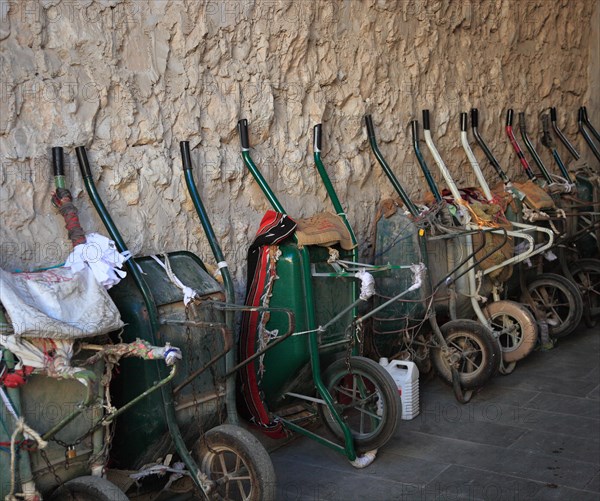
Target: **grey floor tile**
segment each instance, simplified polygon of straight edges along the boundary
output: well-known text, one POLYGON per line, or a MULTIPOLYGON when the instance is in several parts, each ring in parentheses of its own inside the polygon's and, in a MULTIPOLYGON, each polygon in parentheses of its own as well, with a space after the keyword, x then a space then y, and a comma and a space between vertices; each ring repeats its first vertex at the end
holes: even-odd
POLYGON ((599 471, 595 476, 585 487, 585 489, 591 491, 600 493, 600 469, 599 471))
POLYGON ((462 467, 454 465, 445 470, 442 474, 426 486, 427 491, 438 493, 438 499, 449 499, 460 498, 472 500, 517 501, 531 500, 538 492, 544 484, 525 479, 513 477, 479 469, 462 467))
POLYGON ((567 395, 560 395, 545 393, 540 393, 525 405, 526 407, 540 410, 593 418, 600 419, 600 401, 594 400, 587 397, 575 397, 567 395))
POLYGON ((402 439, 394 438, 379 451, 375 461, 369 467, 362 469, 355 469, 344 456, 307 438, 301 438, 283 449, 270 454, 276 464, 283 461, 287 465, 290 473, 286 474, 286 478, 292 478, 295 470, 295 465, 312 464, 320 470, 334 476, 338 475, 362 478, 367 481, 381 480, 418 485, 426 484, 446 469, 449 465, 431 459, 427 460, 406 456, 399 457, 399 453, 403 447, 402 439))
POLYGON ((574 488, 582 488, 592 480, 597 471, 597 465, 557 457, 514 450, 493 446, 473 443, 465 440, 458 440, 432 436, 416 432, 408 432, 403 438, 405 446, 401 450, 401 454, 426 460, 434 457, 440 462, 486 470, 500 474, 542 482, 551 482, 574 488))
POLYGON ((278 480, 277 491, 275 499, 283 501, 288 500, 314 500, 325 501, 374 499, 379 500, 395 500, 406 499, 414 492, 422 489, 421 485, 409 483, 412 479, 409 471, 403 472, 401 463, 393 467, 404 481, 396 481, 384 478, 373 472, 370 467, 364 470, 356 470, 351 467, 346 472, 334 471, 328 469, 320 463, 317 467, 310 463, 282 460, 278 460, 276 464, 276 472, 278 480))
POLYGON ((534 501, 598 501, 599 497, 598 492, 591 492, 587 490, 583 490, 571 489, 566 487, 558 486, 555 484, 546 484, 541 488, 533 498, 525 498, 534 501))
POLYGON ((596 465, 600 465, 600 439, 591 436, 583 438, 566 435, 560 435, 552 432, 528 431, 522 435, 519 439, 510 446, 510 449, 551 456, 555 455, 564 459, 571 459, 591 463, 596 465))
POLYGON ((510 415, 503 418, 502 413, 512 412, 498 405, 491 409, 486 406, 492 404, 462 406, 458 404, 454 404, 458 407, 428 407, 422 410, 421 414, 411 421, 401 423, 396 432, 396 436, 400 436, 407 431, 416 431, 431 435, 468 440, 472 442, 506 447, 517 440, 528 431, 518 427, 501 424, 500 421, 512 422, 510 415))
MULTIPOLYGON (((521 390, 550 393, 574 396, 585 397, 592 391, 597 384, 583 379, 579 379, 571 375, 570 372, 563 367, 558 367, 543 374, 536 374, 529 371, 522 370, 523 374, 516 374, 516 372, 500 379, 496 383, 502 386, 508 390, 516 389, 521 390)), ((572 369, 578 371, 581 369, 572 369)), ((578 366, 570 366, 574 368, 578 366)))

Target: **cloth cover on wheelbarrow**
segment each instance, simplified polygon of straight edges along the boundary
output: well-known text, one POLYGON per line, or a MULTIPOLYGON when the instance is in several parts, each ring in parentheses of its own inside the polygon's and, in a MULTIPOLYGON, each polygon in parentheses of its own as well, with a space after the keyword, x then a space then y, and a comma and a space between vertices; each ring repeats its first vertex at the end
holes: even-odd
MULTIPOLYGON (((481 227, 494 227, 512 230, 512 225, 506 218, 501 207, 502 201, 498 200, 499 204, 489 202, 479 190, 472 187, 459 189, 463 205, 467 205, 473 222, 481 227)), ((502 263, 514 255, 514 239, 509 236, 507 242, 491 255, 478 264, 484 270, 502 263)), ((486 233, 484 248, 475 255, 476 259, 480 259, 499 245, 504 239, 504 235, 486 233)), ((512 274, 513 268, 511 264, 493 271, 488 275, 490 279, 500 282, 508 280, 512 274)), ((444 189, 441 194, 448 204, 455 202, 449 189, 444 189)), ((476 249, 480 245, 483 235, 475 234, 473 238, 473 245, 476 249)), ((433 198, 431 194, 425 197, 426 202, 433 203, 433 198)))
POLYGON ((10 319, 12 333, 16 336, 59 339, 75 339, 105 334, 119 329, 124 325, 117 308, 103 286, 97 282, 91 269, 87 267, 75 273, 68 266, 44 271, 31 273, 10 273, 0 269, 0 300, 10 319))
MULTIPOLYGON (((269 210, 264 216, 254 240, 249 249, 248 254, 247 287, 245 306, 268 306, 271 290, 276 276, 275 261, 278 250, 277 244, 292 236, 296 228, 296 223, 286 215, 269 210)), ((261 427, 264 432, 275 439, 286 434, 280 422, 272 422, 261 393, 260 384, 260 370, 262 362, 259 357, 246 365, 240 371, 241 389, 240 413, 251 422, 261 427)), ((266 345, 268 335, 264 328, 268 320, 268 314, 256 312, 244 312, 242 316, 239 350, 241 362, 266 345)))
POLYGON ((329 247, 339 243, 343 250, 351 250, 357 245, 353 243, 350 234, 342 219, 338 216, 329 212, 322 212, 305 219, 298 219, 296 233, 297 242, 299 247, 306 245, 316 245, 329 247))
POLYGON ((551 196, 541 187, 536 184, 533 181, 529 180, 524 183, 513 182, 513 185, 521 192, 525 195, 524 201, 530 209, 539 210, 551 209, 555 208, 555 204, 551 196))

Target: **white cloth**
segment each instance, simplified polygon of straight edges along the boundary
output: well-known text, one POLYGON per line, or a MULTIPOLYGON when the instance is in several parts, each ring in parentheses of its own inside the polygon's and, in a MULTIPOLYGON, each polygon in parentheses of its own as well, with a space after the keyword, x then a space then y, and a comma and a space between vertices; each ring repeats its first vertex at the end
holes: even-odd
MULTIPOLYGON (((72 367, 70 364, 73 353, 73 345, 71 341, 65 340, 52 340, 51 345, 47 347, 52 350, 53 354, 51 357, 46 354, 42 348, 36 345, 36 340, 21 339, 17 338, 13 335, 0 335, 0 344, 12 352, 19 359, 18 370, 23 366, 28 366, 39 370, 51 377, 72 377, 77 378, 77 373, 82 372, 88 372, 84 369, 79 367, 72 367)), ((82 379, 83 384, 87 384, 86 379, 82 379)))
POLYGON ((13 333, 18 336, 59 339, 73 339, 105 334, 119 329, 124 325, 117 308, 102 285, 97 282, 94 274, 89 267, 85 266, 76 274, 72 269, 65 267, 32 273, 10 273, 0 269, 0 301, 8 313, 13 333))
POLYGON ((364 270, 360 270, 354 275, 361 280, 361 289, 359 298, 364 301, 366 301, 375 294, 375 281, 373 276, 369 273, 364 270))
POLYGON ((123 265, 131 256, 130 252, 119 253, 113 241, 97 233, 91 233, 86 236, 86 244, 81 244, 76 246, 66 260, 65 266, 70 268, 75 272, 80 271, 87 267, 91 269, 97 282, 108 289, 120 282, 126 275, 126 272, 122 270, 123 265))

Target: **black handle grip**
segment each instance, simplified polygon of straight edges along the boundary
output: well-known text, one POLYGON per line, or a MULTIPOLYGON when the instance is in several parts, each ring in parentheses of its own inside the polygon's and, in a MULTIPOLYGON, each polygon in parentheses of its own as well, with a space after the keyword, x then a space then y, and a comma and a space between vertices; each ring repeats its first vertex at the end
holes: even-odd
POLYGON ((183 170, 185 171, 192 170, 192 167, 190 151, 189 141, 180 141, 180 151, 181 153, 183 170))
POLYGON ((506 126, 512 126, 513 122, 513 111, 512 109, 508 109, 507 111, 506 122, 506 126))
POLYGON ((319 152, 321 151, 322 141, 322 124, 316 124, 313 129, 314 133, 314 150, 319 152))
POLYGON ((429 110, 427 109, 422 111, 423 122, 423 126, 424 130, 430 130, 430 117, 429 110))
POLYGON ((419 125, 418 120, 415 119, 410 122, 411 126, 412 136, 413 142, 418 142, 419 136, 419 125))
POLYGON ((238 121, 238 129, 240 137, 241 145, 243 149, 250 149, 249 141, 248 128, 248 123, 247 119, 242 119, 238 121))
POLYGON ((374 127, 372 119, 372 117, 370 114, 364 116, 367 129, 369 139, 375 139, 375 134, 374 127))
POLYGON ((521 130, 526 132, 526 125, 525 116, 524 112, 519 112, 518 115, 519 122, 519 126, 521 129, 521 130))
POLYGON ((586 120, 584 121, 588 121, 588 117, 587 108, 586 106, 582 106, 583 118, 586 120))
POLYGON ((550 122, 548 114, 543 114, 541 118, 542 123, 542 127, 544 135, 549 135, 550 133, 550 122))
POLYGON ((64 166, 63 147, 52 147, 52 156, 53 168, 54 176, 64 176, 64 166))
POLYGON ((463 132, 467 130, 467 113, 465 112, 461 112, 460 115, 460 122, 461 132, 463 132))
POLYGON ((584 114, 583 107, 580 107, 578 111, 578 122, 582 122, 584 118, 584 114))
POLYGON ((90 167, 85 147, 84 146, 80 146, 76 148, 76 153, 81 173, 84 178, 91 178, 92 176, 90 167))
POLYGON ((471 111, 471 120, 472 128, 477 128, 478 126, 478 109, 476 108, 472 108, 471 111))
POLYGON ((557 121, 557 112, 555 107, 551 107, 550 110, 550 115, 552 123, 557 121))

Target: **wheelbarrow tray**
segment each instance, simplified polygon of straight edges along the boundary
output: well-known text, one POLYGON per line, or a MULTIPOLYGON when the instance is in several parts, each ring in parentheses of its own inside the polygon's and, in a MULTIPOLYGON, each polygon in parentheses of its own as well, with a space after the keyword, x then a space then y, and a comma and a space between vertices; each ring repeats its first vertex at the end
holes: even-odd
MULTIPOLYGON (((162 345, 169 343, 180 348, 183 356, 172 387, 176 387, 194 371, 206 365, 209 360, 225 348, 221 331, 224 327, 224 313, 215 309, 194 305, 186 309, 183 300, 183 292, 170 281, 165 270, 150 256, 135 259, 151 291, 161 324, 158 341, 162 345), (215 327, 183 325, 184 321, 214 323, 215 327)), ((160 392, 154 392, 119 417, 111 454, 114 465, 120 468, 136 468, 163 455, 170 449, 167 427, 163 412, 160 392)), ((178 393, 175 402, 176 417, 184 435, 193 438, 200 428, 206 430, 219 423, 219 415, 224 412, 224 386, 225 362, 223 358, 178 393)), ((138 338, 148 341, 151 328, 144 299, 131 276, 127 277, 110 291, 126 325, 122 337, 124 342, 133 342, 138 338)), ((116 407, 120 407, 153 385, 159 379, 156 365, 134 357, 121 360, 118 373, 113 378, 111 389, 116 407)), ((175 277, 208 301, 224 301, 221 285, 208 274, 202 261, 193 253, 182 251, 167 254, 175 277)))
MULTIPOLYGON (((73 379, 58 379, 42 375, 31 374, 27 379, 27 383, 19 388, 20 402, 20 414, 28 425, 42 435, 75 411, 86 398, 87 390, 81 383, 73 379)), ((93 452, 92 436, 90 433, 76 447, 76 457, 69 460, 67 468, 65 462, 65 448, 54 441, 49 441, 44 451, 49 462, 63 482, 90 473, 90 458, 93 452)), ((56 438, 68 444, 73 443, 89 431, 97 420, 92 407, 80 414, 56 434, 56 438)), ((47 493, 57 486, 54 476, 41 456, 39 452, 30 452, 29 457, 33 478, 40 492, 47 493)), ((0 498, 4 499, 8 492, 10 484, 10 452, 2 453, 2 468, 0 468, 0 498)), ((10 444, 13 420, 4 407, 2 419, 5 423, 10 425, 8 431, 4 426, 0 426, 0 442, 10 444)), ((104 363, 100 361, 86 368, 96 373, 96 386, 103 376, 104 363)), ((86 352, 72 358, 72 366, 78 366, 92 353, 86 352)), ((17 412, 19 412, 19 403, 13 400, 17 412)), ((21 487, 17 484, 17 493, 21 487)))
MULTIPOLYGON (((261 391, 270 410, 275 411, 282 406, 289 403, 284 394, 289 391, 301 392, 311 390, 313 386, 310 368, 310 358, 308 338, 305 332, 310 330, 309 319, 309 309, 313 308, 317 326, 325 324, 342 310, 352 303, 354 282, 349 278, 315 276, 307 277, 303 253, 294 242, 287 242, 279 246, 280 256, 277 262, 277 278, 274 283, 269 305, 274 308, 285 308, 293 312, 295 320, 296 334, 266 352, 261 362, 254 364, 261 391), (314 305, 307 302, 307 287, 313 288, 314 305)), ((352 312, 349 312, 319 336, 319 356, 326 359, 334 353, 345 350, 344 346, 349 340, 345 330, 352 322, 352 312)), ((333 270, 327 263, 329 254, 326 248, 315 246, 307 246, 310 264, 316 272, 327 273, 333 270)), ((281 312, 272 312, 265 327, 267 331, 283 333, 288 329, 288 316, 281 312)), ((347 255, 340 249, 340 255, 343 260, 347 255)))
MULTIPOLYGON (((421 252, 419 230, 412 220, 404 214, 397 212, 389 217, 381 217, 376 226, 374 265, 384 265, 388 264, 406 266, 426 262, 426 258, 421 252)), ((419 289, 409 292, 400 300, 385 308, 379 312, 373 321, 374 342, 380 353, 389 353, 392 346, 398 338, 398 330, 423 321, 427 314, 428 307, 427 299, 431 292, 429 277, 426 277, 423 284, 419 289)), ((411 269, 392 269, 389 273, 382 275, 377 275, 375 279, 377 295, 373 306, 377 307, 388 299, 410 288, 413 284, 414 277, 411 269)))

